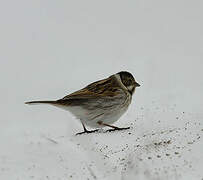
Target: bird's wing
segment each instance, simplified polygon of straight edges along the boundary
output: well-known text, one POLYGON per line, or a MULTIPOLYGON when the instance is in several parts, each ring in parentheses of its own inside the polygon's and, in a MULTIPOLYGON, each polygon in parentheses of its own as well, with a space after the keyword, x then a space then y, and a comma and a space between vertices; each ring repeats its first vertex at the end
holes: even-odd
POLYGON ((119 93, 119 89, 118 84, 115 80, 116 79, 111 78, 107 78, 90 84, 84 88, 71 94, 64 97, 63 100, 70 99, 78 99, 95 98, 108 96, 111 97, 115 96, 119 93))
POLYGON ((122 90, 122 92, 124 91, 120 88, 119 87, 118 83, 115 78, 110 77, 109 78, 98 81, 91 84, 90 84, 84 88, 71 94, 66 96, 63 98, 56 101, 58 104, 65 105, 81 105, 81 104, 90 100, 97 99, 103 99, 107 98, 110 100, 112 97, 119 96, 119 93, 120 95, 122 90))

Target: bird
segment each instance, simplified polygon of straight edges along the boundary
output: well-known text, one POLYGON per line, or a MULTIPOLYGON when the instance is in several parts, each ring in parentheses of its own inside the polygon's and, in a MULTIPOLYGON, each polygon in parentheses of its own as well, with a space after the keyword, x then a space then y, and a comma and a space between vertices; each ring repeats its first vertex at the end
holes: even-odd
POLYGON ((104 127, 110 127, 109 131, 122 130, 129 129, 130 127, 121 128, 113 125, 127 110, 132 101, 132 97, 137 87, 140 87, 140 85, 135 79, 131 73, 126 71, 121 71, 106 78, 92 83, 81 89, 66 96, 61 99, 55 100, 37 101, 33 101, 25 102, 25 104, 31 104, 29 105, 38 104, 49 104, 68 111, 81 121, 83 127, 83 131, 76 134, 77 135, 87 133, 91 133, 95 132, 104 127), (87 130, 86 126, 97 129, 91 130, 87 130))

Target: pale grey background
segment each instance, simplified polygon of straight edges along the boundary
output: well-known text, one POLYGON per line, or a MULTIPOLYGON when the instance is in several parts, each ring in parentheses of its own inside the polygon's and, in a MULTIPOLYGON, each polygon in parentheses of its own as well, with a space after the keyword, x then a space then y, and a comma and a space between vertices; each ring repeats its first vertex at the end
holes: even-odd
MULTIPOLYGON (((81 126, 69 113, 47 106, 29 107, 23 104, 26 100, 43 100, 60 98, 84 86, 89 83, 106 77, 121 70, 127 70, 131 72, 142 86, 136 93, 128 113, 137 116, 138 109, 148 106, 154 101, 161 106, 167 107, 175 104, 178 110, 202 115, 203 107, 202 97, 203 87, 203 34, 203 0, 172 0, 168 1, 158 0, 151 1, 147 0, 105 0, 101 1, 85 0, 70 1, 66 0, 57 1, 49 0, 37 0, 29 1, 25 0, 15 1, 9 0, 5 1, 1 0, 0 11, 0 80, 1 84, 0 103, 1 110, 0 129, 1 148, 0 153, 0 166, 15 171, 15 164, 21 163, 20 159, 11 158, 14 162, 14 166, 9 159, 13 149, 18 148, 17 152, 22 152, 22 145, 27 142, 21 138, 27 132, 38 137, 40 133, 53 133, 52 136, 62 135, 71 136, 80 130, 81 126)), ((13 172, 12 178, 22 177, 25 170, 20 168, 17 175, 13 172)), ((4 179, 11 179, 9 174, 1 174, 4 179)), ((120 123, 131 123, 124 118, 120 123)), ((148 121, 150 129, 151 122, 149 117, 148 121)), ((38 171, 33 173, 41 175, 38 171)), ((24 163, 26 168, 26 159, 24 163)))

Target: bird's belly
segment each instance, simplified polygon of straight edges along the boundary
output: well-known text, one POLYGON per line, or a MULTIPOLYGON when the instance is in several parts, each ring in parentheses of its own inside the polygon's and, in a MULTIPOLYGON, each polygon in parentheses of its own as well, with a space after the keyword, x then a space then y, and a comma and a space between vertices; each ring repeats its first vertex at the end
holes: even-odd
POLYGON ((127 108, 125 109, 120 109, 119 111, 109 112, 106 113, 101 115, 101 116, 96 118, 92 120, 87 121, 86 123, 88 126, 95 127, 100 127, 101 129, 101 125, 98 124, 99 121, 103 121, 101 122, 108 124, 112 124, 114 123, 126 112, 127 108))
MULTIPOLYGON (((131 101, 132 100, 128 97, 126 98, 124 98, 121 102, 116 105, 109 104, 109 108, 106 106, 100 108, 96 107, 96 109, 93 103, 93 106, 91 103, 89 107, 85 106, 86 107, 80 106, 56 106, 58 107, 68 111, 73 114, 76 118, 80 120, 80 121, 88 126, 96 128, 101 128, 101 125, 98 124, 99 121, 101 121, 107 124, 112 124, 118 120, 126 111, 131 101)), ((97 102, 96 105, 98 104, 97 102)))
POLYGON ((98 121, 101 121, 107 124, 112 124, 118 120, 126 111, 128 107, 129 106, 114 108, 115 109, 97 110, 88 110, 83 108, 79 106, 56 106, 58 107, 68 111, 72 114, 78 119, 88 126, 96 128, 101 128, 101 125, 98 124, 98 121))
POLYGON ((101 128, 101 125, 98 124, 98 122, 102 122, 101 121, 107 124, 112 124, 118 120, 126 111, 128 107, 123 107, 125 108, 112 109, 108 110, 94 111, 87 111, 85 117, 84 114, 82 115, 81 116, 79 119, 88 126, 96 128, 101 128))

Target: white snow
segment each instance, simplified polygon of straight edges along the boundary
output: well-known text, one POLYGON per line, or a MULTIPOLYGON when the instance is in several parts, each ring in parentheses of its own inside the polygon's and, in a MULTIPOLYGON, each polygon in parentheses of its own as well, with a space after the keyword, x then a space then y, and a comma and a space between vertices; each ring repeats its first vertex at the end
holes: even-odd
POLYGON ((203 15, 202 11, 203 1, 197 0, 181 0, 161 1, 140 0, 132 1, 111 0, 95 1, 91 0, 81 1, 55 1, 41 0, 29 1, 22 0, 18 1, 4 1, 0 7, 0 73, 0 105, 1 109, 0 128, 0 179, 5 180, 65 180, 69 179, 112 180, 116 179, 127 180, 203 180, 203 98, 202 94, 203 90, 203 35, 203 15), (89 83, 106 77, 122 70, 127 70, 131 72, 141 86, 136 91, 128 111, 114 124, 120 127, 132 126, 130 130, 119 132, 105 132, 76 136, 75 133, 82 131, 82 126, 70 113, 48 105, 30 106, 24 104, 25 101, 36 100, 49 100, 61 98, 68 94, 85 86, 89 83))

